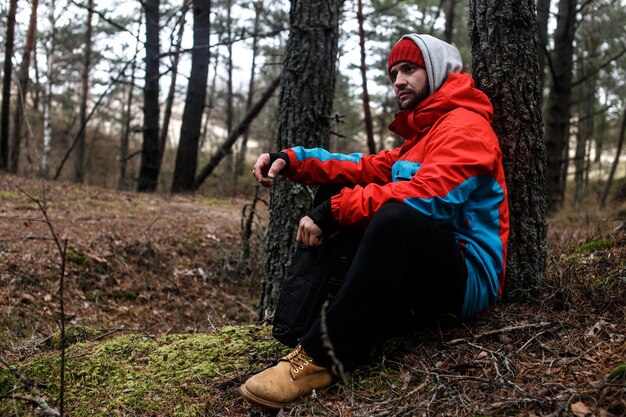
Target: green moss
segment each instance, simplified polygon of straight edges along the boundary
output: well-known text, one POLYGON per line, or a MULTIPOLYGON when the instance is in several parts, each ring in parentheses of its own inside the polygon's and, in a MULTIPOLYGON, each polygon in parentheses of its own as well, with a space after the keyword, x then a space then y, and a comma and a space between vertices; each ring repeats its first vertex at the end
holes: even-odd
POLYGON ((586 253, 609 249, 612 247, 612 241, 609 239, 598 239, 600 240, 595 240, 582 245, 576 249, 576 253, 586 253))
POLYGON ((17 203, 20 202, 24 202, 25 198, 20 197, 18 194, 8 191, 0 191, 0 201, 11 202, 17 203))
POLYGON ((86 259, 85 255, 72 251, 68 251, 66 254, 66 258, 68 261, 80 266, 81 266, 85 265, 86 261, 86 259))
POLYGON ((138 291, 128 290, 124 292, 124 297, 126 300, 133 301, 137 299, 139 295, 138 291))
MULTIPOLYGON (((217 393, 220 385, 247 373, 255 372, 267 365, 270 360, 287 352, 273 339, 267 326, 226 326, 210 334, 171 335, 160 339, 154 339, 135 334, 120 336, 106 341, 78 343, 67 349, 66 386, 65 398, 68 414, 77 416, 140 415, 196 416, 205 414, 206 398, 217 393)), ((58 350, 39 355, 23 366, 22 372, 34 379, 46 383, 48 398, 56 398, 58 394, 59 357, 58 350)), ((9 405, 0 401, 0 415, 10 411, 9 405)))
POLYGON ((625 382, 626 380, 626 362, 621 364, 620 364, 609 374, 608 379, 610 381, 616 383, 625 382))
MULTIPOLYGON (((97 337, 100 334, 97 330, 82 326, 68 326, 65 330, 65 334, 66 346, 68 346, 97 337)), ((61 349, 61 336, 59 331, 47 339, 43 346, 53 349, 61 349)))
POLYGON ((85 292, 84 294, 86 299, 91 302, 95 302, 97 298, 93 293, 89 292, 85 292))

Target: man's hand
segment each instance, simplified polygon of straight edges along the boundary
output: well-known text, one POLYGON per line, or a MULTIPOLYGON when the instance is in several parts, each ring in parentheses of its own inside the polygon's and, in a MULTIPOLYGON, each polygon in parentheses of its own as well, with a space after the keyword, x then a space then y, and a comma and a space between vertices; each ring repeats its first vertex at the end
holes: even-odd
POLYGON ((300 220, 297 235, 296 241, 307 246, 317 246, 321 244, 323 240, 322 231, 314 222, 309 216, 305 216, 300 220))
POLYGON ((270 167, 270 156, 268 152, 260 155, 255 164, 252 173, 259 183, 265 187, 268 188, 272 186, 272 182, 276 176, 286 165, 286 161, 280 158, 275 160, 270 167))

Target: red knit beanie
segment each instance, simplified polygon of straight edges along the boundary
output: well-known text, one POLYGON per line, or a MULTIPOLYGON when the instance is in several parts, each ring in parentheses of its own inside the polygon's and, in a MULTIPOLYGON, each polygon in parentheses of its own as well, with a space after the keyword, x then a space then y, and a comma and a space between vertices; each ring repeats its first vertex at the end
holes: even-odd
POLYGON ((415 64, 425 69, 425 64, 423 56, 418 46, 411 39, 405 38, 399 41, 393 48, 388 57, 387 71, 389 72, 392 66, 400 62, 407 62, 415 64))

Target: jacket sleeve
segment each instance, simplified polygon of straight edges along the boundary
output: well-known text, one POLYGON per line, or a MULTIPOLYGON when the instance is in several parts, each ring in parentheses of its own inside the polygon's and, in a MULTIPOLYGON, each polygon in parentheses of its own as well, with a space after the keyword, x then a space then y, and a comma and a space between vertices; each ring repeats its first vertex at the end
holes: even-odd
POLYGON ((369 156, 361 153, 347 154, 332 153, 320 148, 306 149, 302 147, 295 147, 283 150, 289 157, 289 168, 286 174, 287 178, 295 182, 309 185, 318 184, 359 184, 363 185, 371 183, 384 184, 391 180, 391 168, 398 156, 400 149, 384 150, 374 155, 369 156))
MULTIPOLYGON (((485 121, 485 125, 472 126, 471 132, 463 123, 448 123, 440 125, 432 134, 424 149, 424 160, 416 165, 416 172, 410 180, 393 182, 384 185, 374 184, 343 189, 341 193, 331 198, 331 210, 335 219, 342 225, 366 225, 381 206, 391 202, 396 202, 410 205, 426 216, 442 223, 463 221, 463 216, 457 215, 474 190, 480 186, 484 180, 490 177, 501 154, 497 140, 489 125, 485 121)), ((459 224, 455 228, 464 227, 459 224)))

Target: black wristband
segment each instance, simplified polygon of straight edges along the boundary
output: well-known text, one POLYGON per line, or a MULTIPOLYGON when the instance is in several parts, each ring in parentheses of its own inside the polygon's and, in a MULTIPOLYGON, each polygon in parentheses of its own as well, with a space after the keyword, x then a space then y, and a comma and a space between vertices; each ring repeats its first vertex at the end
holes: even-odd
POLYGON ((330 204, 330 200, 325 200, 325 201, 313 209, 308 215, 322 231, 323 235, 329 236, 336 232, 339 228, 339 224, 333 217, 330 204))
POLYGON ((277 174, 282 174, 288 171, 290 163, 289 162, 289 158, 286 152, 271 152, 269 153, 270 159, 270 167, 277 159, 281 159, 285 161, 286 163, 285 167, 277 174))

